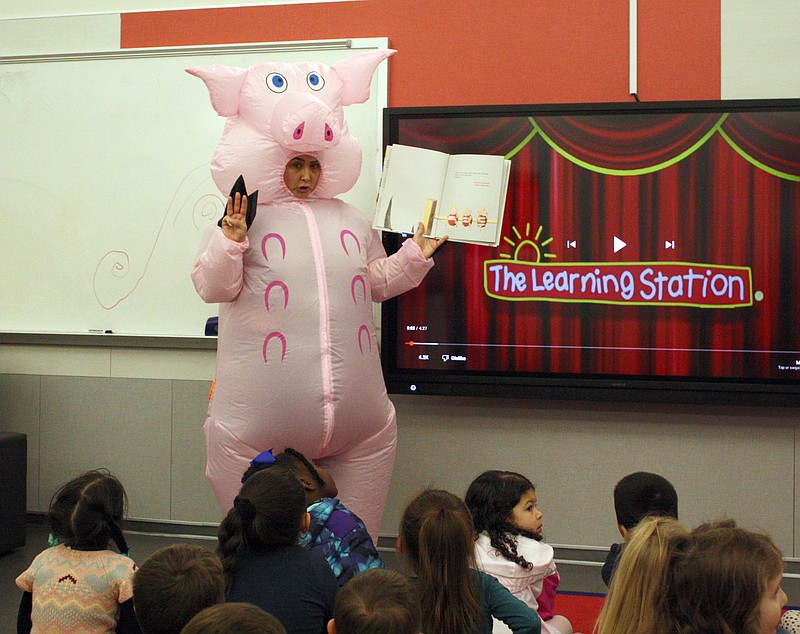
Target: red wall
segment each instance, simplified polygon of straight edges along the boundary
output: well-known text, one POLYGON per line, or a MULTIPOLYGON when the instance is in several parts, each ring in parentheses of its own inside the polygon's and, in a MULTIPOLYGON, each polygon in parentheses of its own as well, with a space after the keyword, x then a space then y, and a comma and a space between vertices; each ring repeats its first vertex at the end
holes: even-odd
MULTIPOLYGON (((362 0, 351 2, 122 14, 122 48, 375 37, 387 37, 398 53, 390 61, 389 106, 401 106, 630 101, 628 61, 628 0, 462 0, 454 3, 441 0, 362 0)), ((720 99, 720 0, 643 0, 639 2, 638 94, 643 101, 703 99, 720 99)))

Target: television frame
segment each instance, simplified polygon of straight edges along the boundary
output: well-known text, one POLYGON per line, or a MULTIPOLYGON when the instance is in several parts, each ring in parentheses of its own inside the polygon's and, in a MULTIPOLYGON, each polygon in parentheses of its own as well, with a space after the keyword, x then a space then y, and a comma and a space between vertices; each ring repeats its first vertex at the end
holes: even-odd
MULTIPOLYGON (((541 373, 519 373, 487 369, 482 371, 448 370, 399 367, 397 362, 398 330, 397 310, 400 297, 384 301, 381 310, 381 356, 387 391, 392 394, 470 396, 656 403, 676 403, 791 407, 800 405, 800 371, 796 381, 713 377, 707 378, 646 375, 593 375, 541 373)), ((641 103, 637 102, 611 103, 474 106, 397 107, 384 109, 383 130, 383 145, 405 142, 399 135, 400 122, 410 119, 428 119, 448 117, 519 117, 564 115, 569 116, 605 114, 742 112, 800 110, 800 99, 764 99, 641 103)), ((395 252, 406 236, 384 232, 383 241, 388 254, 395 252)))

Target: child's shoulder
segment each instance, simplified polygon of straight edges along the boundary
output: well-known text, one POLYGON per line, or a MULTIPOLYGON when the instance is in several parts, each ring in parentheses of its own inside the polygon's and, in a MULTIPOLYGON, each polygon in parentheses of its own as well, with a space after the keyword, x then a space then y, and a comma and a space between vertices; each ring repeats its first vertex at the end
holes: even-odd
POLYGON ((69 565, 90 575, 104 575, 109 578, 124 579, 131 578, 137 568, 135 562, 129 557, 111 550, 86 551, 70 549, 66 546, 63 551, 53 554, 60 560, 69 565))
POLYGON ((554 550, 550 545, 542 541, 523 536, 517 536, 517 545, 518 553, 523 556, 527 560, 535 565, 537 562, 546 563, 552 560, 554 556, 554 550))
POLYGON ((356 531, 367 531, 363 521, 336 498, 322 498, 309 507, 308 511, 311 516, 312 525, 322 528, 323 527, 335 535, 341 537, 356 531))
POLYGON ((50 577, 68 575, 77 580, 84 579, 106 579, 111 586, 121 588, 120 593, 126 601, 131 595, 131 581, 137 565, 128 557, 110 550, 96 551, 84 551, 72 549, 64 545, 59 544, 43 551, 36 556, 28 569, 17 578, 17 585, 25 590, 29 590, 34 578, 43 575, 50 577))
MULTIPOLYGON (((513 536, 517 549, 517 553, 536 568, 549 567, 555 555, 553 549, 549 544, 530 538, 522 536, 513 536)), ((483 532, 476 538, 476 555, 480 562, 487 566, 496 567, 507 563, 512 569, 519 565, 505 558, 502 553, 492 545, 489 535, 483 532)))

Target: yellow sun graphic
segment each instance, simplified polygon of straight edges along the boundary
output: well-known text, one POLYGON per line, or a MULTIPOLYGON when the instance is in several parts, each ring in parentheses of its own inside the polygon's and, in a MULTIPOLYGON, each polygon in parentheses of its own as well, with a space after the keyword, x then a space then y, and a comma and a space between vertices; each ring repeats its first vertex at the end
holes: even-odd
POLYGON ((512 247, 514 248, 513 256, 510 254, 500 254, 501 258, 513 259, 514 261, 529 262, 541 262, 543 257, 549 259, 553 259, 557 257, 555 254, 542 252, 542 248, 546 246, 554 240, 550 237, 539 243, 539 239, 543 230, 541 224, 538 228, 534 237, 530 237, 531 226, 528 222, 525 227, 524 238, 517 227, 512 226, 512 230, 517 238, 517 242, 503 235, 503 240, 512 247), (532 250, 535 257, 526 256, 532 250))

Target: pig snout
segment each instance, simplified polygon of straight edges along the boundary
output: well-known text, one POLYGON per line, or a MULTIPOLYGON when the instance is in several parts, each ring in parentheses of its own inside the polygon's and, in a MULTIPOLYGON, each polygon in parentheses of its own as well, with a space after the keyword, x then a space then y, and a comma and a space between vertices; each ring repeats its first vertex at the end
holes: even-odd
POLYGON ((312 152, 332 148, 338 144, 341 134, 341 129, 334 114, 328 106, 314 96, 303 93, 295 93, 281 98, 274 108, 272 118, 272 131, 277 142, 283 147, 300 152, 312 152))

